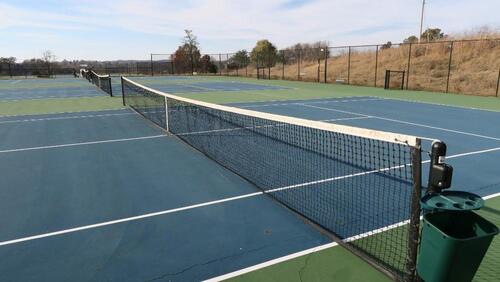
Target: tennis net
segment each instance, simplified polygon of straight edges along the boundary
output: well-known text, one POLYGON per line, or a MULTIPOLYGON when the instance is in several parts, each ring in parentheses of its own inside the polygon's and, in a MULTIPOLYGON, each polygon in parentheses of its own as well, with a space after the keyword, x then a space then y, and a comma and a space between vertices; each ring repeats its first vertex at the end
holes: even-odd
POLYGON ((360 257, 395 280, 412 279, 414 274, 418 236, 421 162, 420 139, 416 137, 288 117, 202 102, 180 97, 154 90, 122 77, 122 88, 123 102, 152 122, 174 135, 226 168, 241 176, 281 204, 360 257))
POLYGON ((110 75, 100 75, 90 70, 84 70, 82 73, 83 77, 93 84, 95 85, 108 94, 112 97, 113 96, 112 89, 112 80, 110 75))

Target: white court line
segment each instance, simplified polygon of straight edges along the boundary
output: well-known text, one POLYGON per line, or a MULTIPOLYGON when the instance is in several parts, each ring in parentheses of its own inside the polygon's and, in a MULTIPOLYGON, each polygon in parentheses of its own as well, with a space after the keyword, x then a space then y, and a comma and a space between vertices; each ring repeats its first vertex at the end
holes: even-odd
POLYGON ((24 116, 34 116, 47 115, 66 114, 80 113, 91 112, 95 112, 114 111, 119 111, 128 110, 128 108, 122 107, 124 108, 119 108, 91 110, 78 111, 68 112, 55 112, 38 114, 25 114, 5 115, 0 115, 0 119, 3 118, 15 117, 24 116))
POLYGON ((483 197, 484 200, 486 200, 498 197, 500 196, 500 192, 498 193, 497 193, 483 197))
MULTIPOLYGON (((430 105, 447 107, 455 109, 468 110, 482 111, 496 113, 500 113, 500 111, 496 110, 487 109, 470 107, 455 105, 451 105, 447 104, 430 102, 413 100, 398 98, 393 97, 389 98, 385 97, 377 97, 371 96, 371 100, 377 100, 396 101, 400 101, 425 105, 430 105)), ((288 105, 292 105, 297 103, 295 102, 291 102, 278 104, 271 104, 275 102, 284 102, 281 100, 276 100, 274 101, 268 101, 272 103, 270 104, 263 104, 263 106, 288 105)), ((347 98, 357 98, 360 96, 349 96, 345 97, 338 97, 342 99, 347 98)), ((242 107, 243 108, 258 107, 258 105, 250 105, 242 107)), ((370 99, 363 100, 359 98, 359 101, 370 101, 370 99)), ((330 103, 336 103, 336 101, 331 100, 330 103)), ((307 104, 315 103, 317 102, 307 102, 307 104)), ((355 99, 351 101, 356 102, 355 99)), ((335 99, 334 97, 331 98, 335 99)))
MULTIPOLYGON (((217 91, 211 88, 208 88, 200 86, 196 86, 191 84, 183 83, 184 84, 179 84, 177 85, 182 85, 188 87, 189 89, 189 87, 202 90, 208 91, 210 92, 215 91, 217 91)), ((188 91, 187 93, 189 93, 188 91)))
MULTIPOLYGON (((296 258, 314 253, 333 247, 340 245, 334 241, 330 243, 326 244, 315 247, 272 260, 259 264, 229 273, 219 276, 204 280, 204 282, 213 282, 225 280, 231 278, 260 269, 296 258)), ((346 243, 361 239, 367 237, 390 230, 408 224, 410 220, 405 220, 397 223, 364 233, 347 238, 342 241, 346 243)))
MULTIPOLYGON (((361 102, 368 101, 373 101, 382 100, 384 99, 376 98, 372 98, 350 99, 354 97, 342 97, 343 100, 329 100, 315 101, 307 102, 307 104, 319 104, 340 103, 361 102), (348 99, 344 99, 344 98, 348 98, 348 99)), ((241 108, 249 108, 270 107, 279 106, 298 105, 302 105, 305 103, 303 102, 284 102, 282 103, 273 103, 265 104, 257 105, 259 104, 244 106, 238 106, 241 108)))
MULTIPOLYGON (((299 184, 273 189, 266 192, 256 192, 233 197, 187 206, 166 210, 130 217, 109 221, 88 225, 67 229, 46 233, 26 237, 0 242, 0 246, 9 245, 49 237, 91 229, 126 222, 135 221, 141 219, 147 218, 198 208, 236 200, 258 196, 278 191, 300 187, 304 187, 308 184, 309 185, 348 178, 395 169, 399 167, 403 167, 406 165, 401 165, 389 168, 383 168, 376 170, 326 179, 299 184)), ((361 236, 367 236, 371 234, 376 234, 373 232, 381 232, 388 229, 386 228, 394 228, 401 224, 401 222, 352 237, 349 238, 357 238, 361 236)), ((481 151, 465 153, 468 155, 479 154, 483 153, 488 150, 481 151)), ((429 162, 428 160, 421 163, 429 162)), ((452 158, 453 156, 447 157, 452 158)))
POLYGON ((338 246, 338 243, 334 242, 322 245, 308 249, 295 253, 268 261, 249 267, 219 276, 208 279, 202 281, 207 282, 213 282, 225 280, 264 268, 270 266, 290 260, 299 257, 314 253, 333 247, 338 246))
POLYGON ((39 150, 58 148, 70 147, 88 145, 99 144, 119 142, 124 142, 128 141, 141 140, 157 138, 168 136, 163 134, 164 135, 158 135, 139 137, 132 138, 116 139, 105 140, 95 141, 76 143, 65 144, 55 145, 44 146, 34 147, 23 148, 3 150, 0 150, 0 154, 5 153, 9 153, 26 151, 39 150))
MULTIPOLYGON (((276 100, 272 100, 261 102, 254 102, 257 103, 263 103, 260 105, 268 105, 272 106, 276 103, 287 105, 298 103, 300 102, 297 101, 301 101, 300 103, 304 103, 304 101, 302 100, 287 100, 280 99, 276 100)), ((319 98, 314 98, 309 101, 312 101, 319 100, 324 101, 324 99, 343 99, 360 98, 360 96, 344 96, 342 97, 319 98)), ((238 107, 242 108, 251 107, 255 107, 259 105, 250 105, 244 106, 244 105, 238 107)), ((364 96, 368 98, 372 98, 376 99, 376 97, 366 96, 364 96)), ((242 102, 240 103, 228 103, 231 104, 242 104, 242 102)), ((294 88, 290 88, 290 89, 299 90, 299 89, 294 88)))
POLYGON ((16 80, 9 83, 12 85, 17 84, 21 82, 21 80, 16 80))
MULTIPOLYGON (((232 278, 248 273, 264 268, 300 257, 318 252, 327 249, 334 247, 339 246, 339 244, 335 242, 331 242, 323 245, 321 245, 308 249, 285 256, 281 257, 258 264, 219 276, 204 280, 204 282, 213 282, 226 280, 232 278)), ((374 230, 344 239, 343 242, 350 242, 374 235, 380 233, 402 226, 409 224, 409 220, 405 220, 397 223, 374 230)), ((484 200, 500 197, 500 193, 493 194, 483 197, 484 200)), ((452 156, 455 157, 469 155, 471 154, 469 153, 452 156)), ((498 147, 497 150, 500 150, 498 147)), ((419 218, 422 219, 422 216, 419 218)))
POLYGON ((369 119, 373 117, 370 116, 358 116, 360 117, 355 117, 341 118, 329 119, 323 120, 319 120, 324 122, 331 121, 337 121, 352 120, 365 119, 369 119))
MULTIPOLYGON (((422 124, 393 119, 377 116, 370 115, 370 117, 382 120, 405 124, 421 127, 439 130, 449 132, 465 135, 482 138, 491 140, 500 141, 500 138, 483 135, 472 133, 461 131, 450 129, 438 127, 422 124)), ((361 116, 369 116, 364 114, 354 112, 335 109, 305 104, 301 104, 302 106, 320 109, 324 110, 344 113, 361 116)))
POLYGON ((465 153, 458 154, 447 157, 446 158, 446 159, 450 159, 467 156, 486 153, 497 151, 500 151, 500 147, 496 147, 498 148, 494 148, 477 151, 473 152, 465 153))
POLYGON ((471 107, 462 106, 456 105, 452 105, 440 103, 430 102, 425 101, 411 100, 393 97, 389 98, 385 97, 380 97, 380 99, 387 100, 391 100, 402 101, 412 103, 427 105, 432 105, 439 106, 448 107, 456 109, 464 109, 469 110, 482 111, 496 113, 500 113, 500 111, 496 110, 487 109, 471 107))
POLYGON ((46 118, 30 119, 18 120, 0 121, 0 124, 13 123, 35 122, 40 121, 63 120, 70 119, 90 118, 105 117, 115 116, 126 115, 132 115, 135 113, 130 112, 128 113, 124 113, 106 114, 86 115, 74 116, 58 117, 46 118))
POLYGON ((106 226, 112 225, 125 222, 135 221, 141 219, 153 217, 192 209, 202 207, 213 205, 225 202, 232 201, 244 198, 251 197, 264 194, 262 192, 257 192, 255 193, 247 194, 239 196, 208 202, 167 210, 136 216, 119 219, 111 221, 104 222, 67 229, 53 232, 36 235, 17 239, 0 242, 0 246, 4 246, 38 239, 60 235, 90 229, 106 226))
POLYGON ((82 98, 90 98, 101 97, 105 97, 107 96, 97 95, 68 95, 66 96, 32 96, 20 99, 1 99, 0 97, 0 103, 12 102, 16 102, 30 100, 49 99, 63 99, 82 98))

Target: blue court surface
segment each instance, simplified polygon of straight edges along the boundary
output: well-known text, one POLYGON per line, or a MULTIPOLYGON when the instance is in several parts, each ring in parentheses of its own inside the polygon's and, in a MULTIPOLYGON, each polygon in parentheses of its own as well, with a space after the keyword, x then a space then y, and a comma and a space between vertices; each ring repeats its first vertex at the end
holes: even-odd
MULTIPOLYGON (((208 279, 327 243, 329 239, 268 197, 259 192, 253 185, 219 165, 173 136, 166 133, 131 110, 106 111, 29 116, 0 117, 0 169, 3 173, 0 206, 2 210, 0 238, 0 281, 89 281, 125 280, 142 281, 188 281, 208 279)), ((498 167, 500 156, 500 113, 470 109, 368 97, 237 104, 232 106, 272 113, 420 136, 426 140, 439 139, 448 144, 448 163, 454 166, 453 189, 469 191, 485 196, 500 192, 500 175, 498 167)), ((424 150, 430 147, 429 141, 425 141, 424 150)), ((427 169, 424 165, 424 182, 427 169)))
POLYGON ((276 90, 289 89, 285 87, 267 85, 263 85, 247 83, 237 82, 192 82, 194 83, 182 84, 162 84, 156 85, 153 83, 149 83, 148 85, 157 90, 172 94, 181 93, 213 92, 216 91, 235 91, 239 92, 244 91, 276 90))
POLYGON ((30 79, 8 80, 0 81, 0 102, 39 99, 62 98, 95 97, 101 97, 107 94, 81 78, 68 77, 64 77, 51 79, 30 79))
MULTIPOLYGON (((259 84, 235 81, 202 81, 207 78, 176 76, 171 77, 167 76, 161 77, 134 77, 133 80, 140 83, 144 83, 153 89, 172 94, 187 93, 214 92, 231 92, 254 91, 277 90, 285 90, 290 89, 289 87, 259 84)), ((113 78, 113 93, 121 93, 121 88, 119 78, 113 78)), ((210 77, 211 80, 216 79, 216 77, 210 77)))

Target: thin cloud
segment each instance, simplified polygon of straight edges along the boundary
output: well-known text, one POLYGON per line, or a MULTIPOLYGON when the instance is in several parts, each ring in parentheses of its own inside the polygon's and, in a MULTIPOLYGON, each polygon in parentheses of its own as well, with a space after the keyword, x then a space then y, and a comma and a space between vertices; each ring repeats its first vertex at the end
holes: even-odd
MULTIPOLYGON (((151 50, 168 50, 172 52, 178 45, 184 29, 193 29, 206 52, 222 52, 233 51, 240 41, 240 48, 250 49, 255 41, 264 38, 269 39, 280 47, 286 47, 298 42, 328 41, 333 45, 381 43, 390 40, 394 42, 402 41, 407 36, 417 34, 419 25, 420 1, 380 0, 376 1, 366 0, 256 0, 252 1, 218 0, 202 0, 168 1, 153 0, 135 1, 130 0, 118 1, 111 0, 103 1, 89 0, 91 1, 63 1, 64 9, 45 9, 41 11, 24 6, 20 7, 14 5, 0 4, 0 31, 15 28, 28 33, 34 33, 40 29, 46 29, 59 34, 60 37, 69 36, 65 31, 74 30, 68 40, 86 41, 90 31, 103 38, 108 38, 109 42, 101 42, 110 49, 107 53, 114 56, 113 48, 122 49, 124 42, 133 41, 134 37, 144 39, 144 44, 132 44, 128 50, 132 56, 151 50), (142 47, 144 49, 133 51, 132 46, 142 47)), ((440 27, 446 32, 458 32, 487 24, 495 26, 500 25, 500 19, 496 14, 500 7, 500 2, 495 0, 457 1, 446 0, 436 1, 430 0, 428 4, 424 26, 440 27)))

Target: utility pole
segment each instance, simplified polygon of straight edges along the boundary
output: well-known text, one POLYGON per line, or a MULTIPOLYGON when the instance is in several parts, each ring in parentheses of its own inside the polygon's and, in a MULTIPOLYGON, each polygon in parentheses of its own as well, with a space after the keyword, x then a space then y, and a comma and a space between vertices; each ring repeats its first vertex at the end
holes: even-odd
POLYGON ((418 40, 419 44, 420 43, 422 32, 423 24, 424 14, 425 0, 422 0, 421 14, 420 21, 420 30, 418 40))

